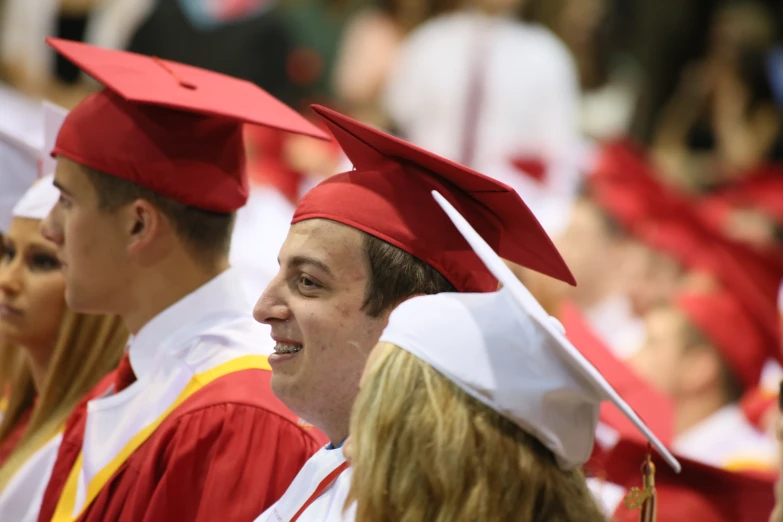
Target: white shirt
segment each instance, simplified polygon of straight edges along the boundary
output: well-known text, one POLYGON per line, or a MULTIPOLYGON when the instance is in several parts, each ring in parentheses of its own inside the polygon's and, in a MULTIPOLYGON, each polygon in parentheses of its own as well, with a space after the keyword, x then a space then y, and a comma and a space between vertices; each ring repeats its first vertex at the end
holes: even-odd
POLYGON ((567 226, 568 212, 578 184, 577 164, 580 151, 579 124, 579 89, 576 69, 567 48, 544 27, 501 18, 488 17, 472 11, 461 11, 437 17, 417 29, 404 43, 385 96, 386 109, 409 141, 455 161, 461 161, 468 102, 473 76, 480 72, 483 84, 479 115, 475 130, 475 152, 470 167, 510 185, 519 193, 550 234, 559 232, 567 226), (515 169, 510 162, 513 157, 536 155, 549 164, 545 182, 540 183, 515 169), (478 60, 484 65, 480 68, 475 67, 478 60))
POLYGON ((37 160, 44 143, 44 123, 42 105, 11 88, 0 84, 0 153, 0 232, 7 231, 10 224, 12 208, 35 180, 38 174, 37 160))
POLYGON ((230 261, 241 279, 241 283, 247 298, 251 303, 255 303, 280 269, 277 260, 280 249, 286 238, 296 207, 273 186, 252 186, 248 201, 245 206, 238 210, 231 244, 230 261))
MULTIPOLYGON (((346 462, 341 448, 329 449, 323 448, 307 461, 290 486, 281 498, 254 521, 257 522, 289 522, 314 493, 323 480, 334 470, 346 462)), ((352 522, 355 518, 355 504, 350 506, 344 513, 343 509, 350 488, 351 476, 351 471, 349 467, 339 475, 323 493, 311 503, 298 519, 298 522, 352 522)))
POLYGON ((38 517, 44 494, 56 460, 62 438, 62 432, 53 438, 31 456, 27 460, 17 471, 5 487, 0 493, 0 520, 19 522, 36 522, 38 517))
POLYGON ((590 326, 607 345, 615 356, 621 360, 626 360, 642 347, 646 338, 646 326, 643 319, 634 315, 631 306, 630 301, 626 296, 618 294, 606 298, 588 308, 585 312, 586 319, 590 326))
POLYGON ((250 355, 269 355, 272 351, 272 341, 269 335, 269 328, 254 321, 250 312, 251 308, 243 293, 236 273, 230 268, 153 318, 130 340, 129 357, 137 381, 121 392, 91 400, 86 407, 88 412, 82 449, 83 463, 78 480, 74 513, 79 513, 85 504, 87 487, 99 471, 110 466, 122 449, 145 427, 160 419, 195 376, 238 358, 250 355))
POLYGON ((671 446, 676 454, 717 467, 733 470, 745 469, 772 468, 777 461, 777 446, 775 442, 757 430, 749 423, 738 405, 734 404, 725 406, 685 432, 677 436, 671 446))
POLYGON ((592 477, 586 479, 587 486, 600 508, 609 520, 626 496, 628 492, 624 487, 592 477))
POLYGON ((256 322, 252 317, 252 307, 243 293, 238 275, 233 268, 224 272, 169 307, 149 321, 129 342, 129 360, 139 383, 154 375, 162 361, 167 358, 184 359, 194 354, 204 352, 203 341, 207 341, 217 349, 234 348, 250 354, 270 355, 274 344, 269 334, 269 327, 256 322))

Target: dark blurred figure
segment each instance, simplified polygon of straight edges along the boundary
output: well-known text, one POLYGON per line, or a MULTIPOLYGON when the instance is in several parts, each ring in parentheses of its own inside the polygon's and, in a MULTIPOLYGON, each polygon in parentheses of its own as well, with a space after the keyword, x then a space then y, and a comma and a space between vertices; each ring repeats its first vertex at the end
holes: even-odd
POLYGON ((383 90, 397 60, 402 43, 406 35, 425 20, 454 8, 458 0, 379 0, 376 4, 363 9, 351 18, 345 28, 337 54, 334 75, 334 95, 345 112, 362 121, 381 127, 389 127, 390 122, 383 108, 381 99, 383 90))
POLYGON ((728 2, 716 14, 711 25, 709 45, 704 57, 688 65, 683 71, 679 85, 660 116, 653 143, 654 159, 661 173, 681 186, 696 192, 702 192, 719 185, 735 181, 760 164, 783 160, 783 119, 774 98, 767 67, 767 57, 775 40, 776 30, 771 12, 759 2, 728 2))
POLYGON ((604 140, 627 135, 638 97, 641 75, 638 63, 630 52, 630 41, 632 33, 631 12, 627 1, 611 0, 539 0, 531 3, 525 14, 526 19, 539 21, 553 31, 566 45, 573 55, 578 70, 581 89, 580 120, 582 133, 588 138, 595 140, 604 140))
POLYGON ((131 51, 190 64, 248 80, 260 86, 276 97, 291 105, 297 104, 301 93, 288 74, 287 65, 295 46, 294 36, 277 9, 276 0, 258 0, 211 2, 200 0, 159 0, 148 17, 135 32, 128 47, 131 51), (216 4, 217 9, 209 4, 216 4))

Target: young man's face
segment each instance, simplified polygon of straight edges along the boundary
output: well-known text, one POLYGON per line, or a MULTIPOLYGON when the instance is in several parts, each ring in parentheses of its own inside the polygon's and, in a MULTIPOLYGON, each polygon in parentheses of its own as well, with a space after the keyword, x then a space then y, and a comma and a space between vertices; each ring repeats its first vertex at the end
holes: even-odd
POLYGON ((628 259, 625 290, 630 299, 633 310, 638 316, 643 316, 655 308, 669 303, 682 284, 685 274, 682 265, 668 253, 657 251, 640 242, 636 242, 628 250, 628 259))
POLYGON ((73 310, 85 313, 118 313, 122 311, 118 305, 128 284, 127 269, 127 250, 123 242, 124 236, 121 232, 118 216, 99 211, 97 192, 84 171, 79 165, 65 158, 59 158, 55 175, 55 185, 60 189, 61 197, 42 225, 42 234, 56 245, 58 258, 61 263, 66 286, 66 301, 73 310))
POLYGON ((687 320, 675 307, 664 307, 655 309, 646 315, 645 320, 647 328, 647 339, 643 347, 636 351, 629 361, 630 366, 646 381, 654 387, 672 397, 676 397, 679 392, 684 353, 686 348, 686 336, 687 320))
POLYGON ((549 279, 550 285, 559 287, 582 306, 591 306, 606 297, 603 293, 613 279, 617 277, 617 268, 623 264, 619 238, 614 237, 596 204, 586 198, 581 198, 574 204, 569 225, 561 236, 556 241, 557 247, 579 283, 577 287, 569 287, 549 279), (606 269, 613 266, 613 270, 606 269))
POLYGON ((278 352, 269 358, 273 370, 272 387, 276 395, 297 414, 325 431, 329 431, 334 424, 347 428, 351 407, 358 391, 358 385, 368 354, 377 341, 388 320, 388 311, 377 318, 366 314, 363 307, 370 276, 369 264, 364 251, 362 233, 355 229, 329 220, 315 219, 301 222, 292 226, 279 254, 280 271, 270 283, 256 305, 254 315, 257 321, 271 325, 273 337, 278 344, 278 352))

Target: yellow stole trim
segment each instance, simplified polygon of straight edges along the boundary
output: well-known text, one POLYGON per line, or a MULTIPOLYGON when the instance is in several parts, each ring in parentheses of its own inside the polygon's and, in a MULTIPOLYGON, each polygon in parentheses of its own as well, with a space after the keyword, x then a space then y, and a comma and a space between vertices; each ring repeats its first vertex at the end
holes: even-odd
POLYGON ((266 356, 260 356, 250 355, 236 358, 204 372, 193 376, 191 380, 176 399, 161 416, 137 433, 106 466, 96 473, 88 485, 84 504, 78 514, 74 518, 73 513, 76 501, 78 479, 83 464, 81 451, 70 473, 51 522, 72 522, 79 519, 102 489, 121 466, 151 435, 171 413, 187 399, 207 384, 225 375, 247 369, 254 369, 271 370, 266 356))

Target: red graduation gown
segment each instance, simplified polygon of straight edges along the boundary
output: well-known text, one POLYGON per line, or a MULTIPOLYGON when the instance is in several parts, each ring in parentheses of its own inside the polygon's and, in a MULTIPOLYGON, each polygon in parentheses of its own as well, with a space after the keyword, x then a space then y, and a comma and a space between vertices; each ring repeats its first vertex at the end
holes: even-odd
MULTIPOLYGON (((126 461, 104 487, 78 520, 82 522, 208 522, 250 522, 281 496, 304 464, 325 442, 326 438, 315 429, 301 426, 297 418, 272 394, 269 382, 272 372, 250 369, 231 373, 210 383, 190 397, 171 413, 151 436, 126 461)), ((102 394, 115 377, 113 372, 102 381, 69 419, 52 475, 46 491, 38 520, 44 522, 51 520, 69 474, 81 450, 86 418, 86 401, 102 394)))
POLYGON ((19 419, 3 441, 0 444, 0 468, 11 455, 22 438, 26 430, 32 415, 33 407, 30 407, 22 413, 19 419))

